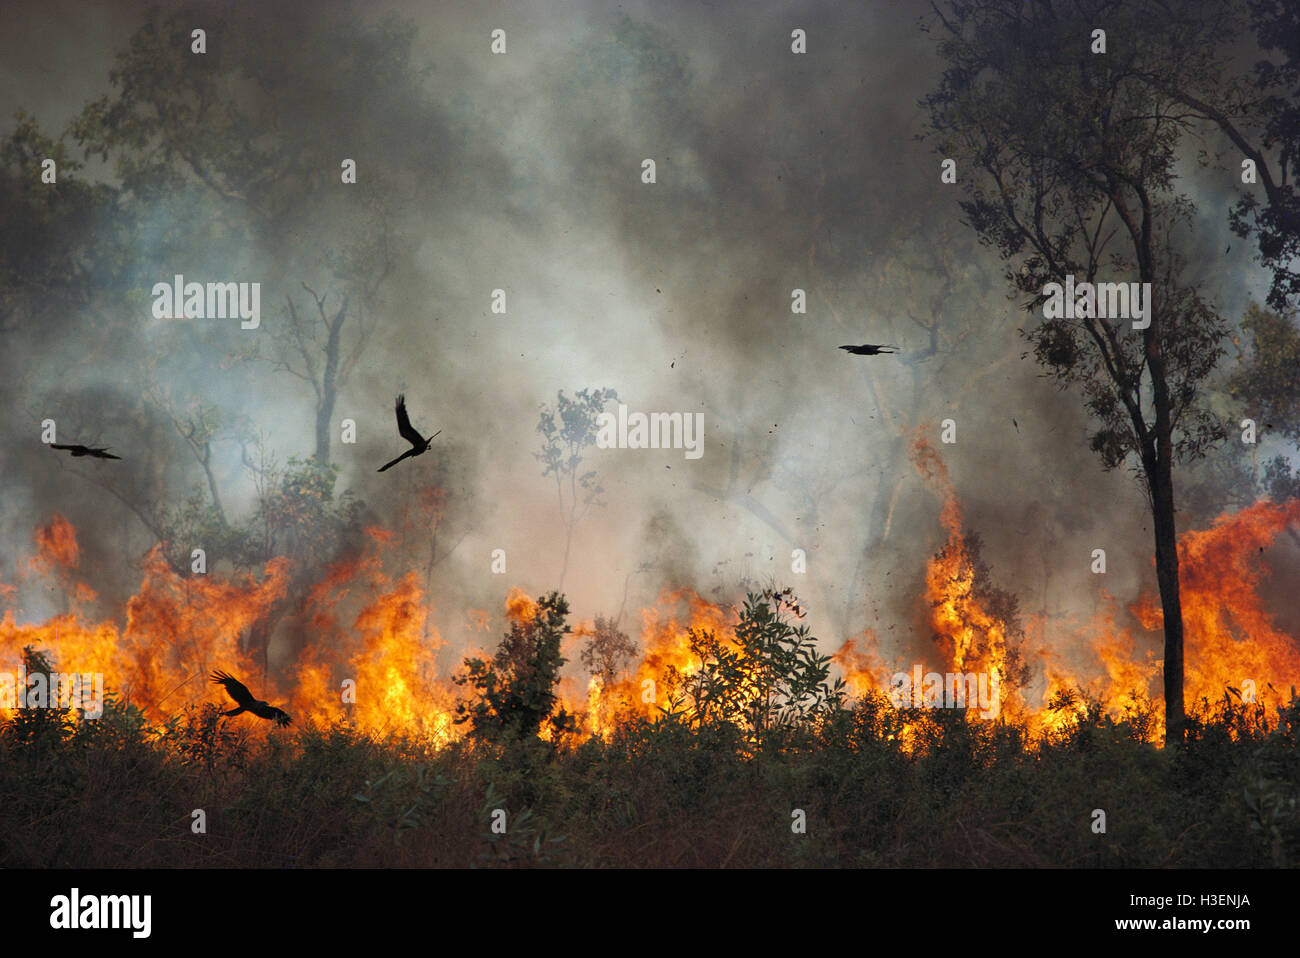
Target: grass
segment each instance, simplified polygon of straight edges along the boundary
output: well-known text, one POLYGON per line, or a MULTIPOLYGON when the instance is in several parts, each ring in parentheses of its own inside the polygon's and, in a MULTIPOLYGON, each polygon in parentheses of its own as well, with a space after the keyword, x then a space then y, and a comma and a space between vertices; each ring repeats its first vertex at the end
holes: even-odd
POLYGON ((1029 746, 1024 728, 966 720, 962 712, 935 710, 915 714, 921 745, 910 755, 889 735, 891 712, 881 697, 868 697, 749 755, 741 731, 727 726, 696 728, 675 720, 625 723, 611 739, 558 746, 531 739, 498 749, 467 740, 439 750, 400 736, 379 740, 342 725, 282 731, 246 718, 222 719, 211 706, 186 712, 162 726, 149 725, 133 708, 111 700, 99 721, 77 723, 54 711, 17 713, 0 728, 0 867, 727 867, 1292 867, 1300 863, 1299 700, 1270 719, 1260 707, 1227 704, 1195 710, 1187 745, 1159 750, 1143 741, 1144 717, 1117 723, 1094 711, 1053 739, 1029 746), (804 811, 806 834, 793 832, 795 809, 804 811), (504 835, 491 828, 497 809, 504 812, 504 835))

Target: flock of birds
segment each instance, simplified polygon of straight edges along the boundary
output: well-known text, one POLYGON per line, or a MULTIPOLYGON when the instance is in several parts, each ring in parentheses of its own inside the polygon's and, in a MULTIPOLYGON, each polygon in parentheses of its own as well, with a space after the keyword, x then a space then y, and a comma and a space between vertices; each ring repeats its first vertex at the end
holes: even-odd
MULTIPOLYGON (((223 686, 238 708, 220 713, 224 716, 234 716, 247 712, 264 719, 274 721, 283 728, 291 724, 292 719, 286 712, 254 697, 246 685, 224 671, 213 671, 212 682, 223 686)), ((379 468, 377 472, 384 472, 405 459, 414 457, 429 451, 433 440, 441 433, 441 429, 426 438, 412 426, 403 395, 398 395, 394 406, 399 435, 412 447, 379 468)), ((122 460, 108 450, 112 447, 97 448, 79 444, 64 444, 50 443, 52 449, 69 452, 73 458, 88 457, 115 460, 122 460)), ((899 347, 890 345, 859 344, 838 347, 852 354, 869 356, 896 353, 899 347)))
MULTIPOLYGON (((426 438, 412 426, 406 407, 404 394, 396 398, 395 409, 399 435, 410 444, 411 448, 379 468, 377 472, 383 472, 405 459, 422 454, 430 449, 433 439, 442 432, 441 428, 431 436, 426 438)), ((110 447, 97 448, 79 444, 67 444, 49 443, 51 449, 63 451, 68 451, 73 458, 90 457, 103 459, 120 460, 122 458, 109 452, 110 447)))
MULTIPOLYGON (((406 406, 404 395, 398 395, 395 404, 395 412, 399 435, 410 444, 411 448, 379 468, 377 472, 384 472, 405 459, 417 456, 430 450, 433 440, 441 433, 440 429, 427 438, 412 426, 406 406)), ((88 457, 116 460, 121 460, 120 456, 112 454, 109 447, 97 448, 79 444, 66 444, 50 443, 50 448, 69 452, 73 458, 88 457)), ((855 355, 871 356, 897 353, 900 349, 894 345, 863 344, 859 345, 843 345, 838 348, 855 355)))

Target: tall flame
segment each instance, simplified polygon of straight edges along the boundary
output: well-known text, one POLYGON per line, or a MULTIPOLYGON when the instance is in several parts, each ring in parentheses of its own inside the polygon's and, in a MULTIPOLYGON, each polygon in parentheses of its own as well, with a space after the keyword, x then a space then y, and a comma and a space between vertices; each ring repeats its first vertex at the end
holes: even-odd
MULTIPOLYGON (((217 667, 238 674, 259 698, 283 705, 300 724, 344 722, 369 735, 403 733, 446 744, 464 733, 452 720, 460 691, 438 667, 438 653, 446 644, 431 622, 434 609, 413 571, 391 577, 384 564, 393 554, 393 533, 372 527, 359 554, 323 569, 316 582, 292 587, 289 560, 273 559, 257 574, 183 574, 171 567, 158 547, 145 556, 139 591, 127 601, 122 624, 89 615, 95 591, 76 579, 81 554, 74 527, 59 515, 34 530, 35 555, 19 566, 19 584, 0 584, 0 671, 17 665, 26 645, 50 651, 56 670, 103 673, 105 685, 159 720, 197 702, 229 704, 206 676, 217 667), (42 622, 22 621, 15 605, 32 578, 54 579, 65 589, 69 604, 42 622), (294 646, 270 648, 253 634, 273 611, 294 646)), ((997 675, 1001 688, 1001 715, 1050 736, 1084 713, 1084 695, 1117 716, 1144 702, 1159 704, 1159 646, 1160 606, 1152 595, 1142 595, 1127 608, 1140 630, 1119 623, 1121 603, 1101 592, 1099 609, 1087 623, 1030 618, 1020 629, 1003 620, 979 584, 959 500, 935 447, 918 437, 912 444, 912 461, 942 502, 939 520, 946 540, 926 566, 924 630, 936 640, 925 651, 927 670, 997 675)), ((1296 682, 1300 669, 1298 644, 1265 610, 1258 588, 1268 572, 1263 554, 1281 531, 1300 523, 1300 499, 1280 504, 1264 500, 1180 537, 1181 586, 1186 638, 1186 689, 1189 702, 1253 690, 1261 701, 1296 682)), ((662 592, 654 606, 641 610, 641 657, 613 679, 565 677, 559 691, 562 706, 579 718, 580 735, 608 737, 622 721, 656 718, 670 706, 671 677, 690 677, 702 667, 689 641, 693 630, 708 631, 733 642, 738 611, 706 600, 688 588, 662 592)), ((868 630, 843 642, 833 656, 853 697, 889 689, 892 675, 875 632, 868 630)), ((528 623, 539 614, 537 601, 516 587, 503 601, 507 622, 528 623)), ((458 614, 469 640, 490 628, 490 612, 469 607, 458 614)), ((596 634, 591 622, 581 622, 565 640, 566 658, 596 634)), ((443 500, 431 494, 421 508, 439 511, 443 500)))

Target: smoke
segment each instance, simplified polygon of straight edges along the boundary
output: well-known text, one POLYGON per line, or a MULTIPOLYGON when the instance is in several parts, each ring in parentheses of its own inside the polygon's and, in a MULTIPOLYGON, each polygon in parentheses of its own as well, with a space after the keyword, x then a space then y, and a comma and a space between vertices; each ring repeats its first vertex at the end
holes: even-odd
MULTIPOLYGON (((318 150, 270 230, 252 230, 237 203, 158 199, 131 246, 142 291, 124 314, 75 310, 4 333, 5 465, 0 522, 10 569, 35 524, 57 511, 75 520, 87 555, 83 569, 109 600, 131 592, 133 567, 152 536, 116 499, 35 441, 42 418, 58 418, 61 439, 110 443, 125 461, 92 465, 132 494, 177 501, 205 481, 192 454, 138 377, 144 355, 157 385, 220 409, 223 426, 210 463, 233 517, 255 504, 238 438, 262 434, 281 459, 312 454, 315 397, 309 384, 267 361, 289 297, 310 312, 304 281, 339 305, 344 285, 329 278, 328 256, 389 229, 393 264, 370 302, 352 304, 375 327, 334 409, 333 461, 375 521, 395 527, 419 489, 433 483, 447 494, 430 581, 440 630, 456 644, 469 608, 500 609, 510 585, 536 594, 557 587, 566 531, 554 484, 535 459, 539 408, 583 388, 613 387, 632 411, 704 413, 704 457, 687 461, 680 450, 585 450, 605 494, 577 523, 565 588, 578 619, 648 604, 665 588, 688 586, 733 602, 747 583, 794 585, 827 652, 867 626, 888 637, 887 658, 929 638, 909 634, 925 561, 944 542, 938 503, 905 454, 918 429, 934 440, 944 419, 956 422, 957 443, 939 447, 996 580, 1036 613, 1088 615, 1097 601, 1090 553, 1107 549, 1109 592, 1128 597, 1153 580, 1143 494, 1128 474, 1103 472, 1089 449, 1080 399, 1045 382, 1015 330, 1034 320, 1006 298, 1001 263, 973 240, 922 130, 919 98, 933 86, 939 63, 916 22, 928 5, 649 4, 477 5, 451 4, 196 6, 196 27, 224 15, 232 27, 214 35, 214 55, 237 60, 246 44, 284 52, 284 63, 251 98, 318 150), (197 280, 262 282, 262 328, 245 332, 234 322, 152 320, 146 291, 177 272, 197 280), (391 13, 414 25, 410 63, 348 65, 327 58, 349 22, 380 26, 391 13), (416 429, 441 434, 431 453, 378 476, 375 467, 403 449, 391 412, 394 394, 404 391, 416 429), (174 257, 173 242, 221 210, 231 237, 197 260, 174 257), (901 356, 852 357, 836 347, 854 342, 898 343, 901 356), (357 186, 337 184, 342 157, 358 160, 357 186), (342 419, 356 421, 357 444, 337 442, 342 419), (507 53, 490 54, 491 31, 506 30, 507 53), (807 31, 808 54, 790 52, 794 29, 807 31), (260 341, 263 361, 229 361, 260 341), (793 550, 806 551, 808 573, 791 572, 793 550), (490 571, 495 549, 505 550, 507 574, 490 571), (807 294, 807 313, 791 312, 793 290, 807 294), (657 183, 642 183, 643 160, 655 161, 657 183), (505 290, 506 314, 490 310, 496 289, 505 290), (922 357, 937 319, 939 352, 922 357), (394 103, 373 91, 406 90, 394 103)), ((89 99, 113 92, 106 74, 143 17, 134 3, 86 12, 47 2, 12 5, 2 58, 8 97, 55 136, 89 99)), ((1206 278, 1235 310, 1261 279, 1244 268, 1206 278)), ((421 570, 429 560, 429 529, 401 526, 393 545, 421 570)), ((1207 190, 1200 228, 1226 236, 1226 215, 1207 190)), ((88 174, 114 182, 114 169, 92 163, 88 174)))

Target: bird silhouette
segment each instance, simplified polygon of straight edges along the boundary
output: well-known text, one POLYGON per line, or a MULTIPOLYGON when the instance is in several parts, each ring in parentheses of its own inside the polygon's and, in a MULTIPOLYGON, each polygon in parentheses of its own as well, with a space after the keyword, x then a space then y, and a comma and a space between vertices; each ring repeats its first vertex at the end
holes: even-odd
POLYGON ((396 400, 396 415, 399 434, 411 444, 412 448, 378 469, 381 473, 404 459, 422 454, 430 448, 432 441, 441 431, 436 432, 426 439, 412 426, 405 406, 404 395, 399 395, 396 400))
POLYGON ((862 345, 845 345, 838 347, 854 355, 869 355, 890 354, 898 351, 898 347, 890 345, 879 345, 866 344, 862 345))
POLYGON ((273 720, 282 727, 288 726, 293 721, 288 714, 264 701, 255 699, 247 687, 235 678, 221 671, 214 671, 212 677, 213 683, 223 685, 226 691, 239 707, 221 714, 227 716, 234 716, 247 711, 263 719, 273 720))
POLYGON ((95 448, 77 444, 59 444, 51 443, 49 448, 70 451, 73 457, 83 457, 87 456, 104 459, 120 460, 122 458, 108 452, 109 447, 95 448))

